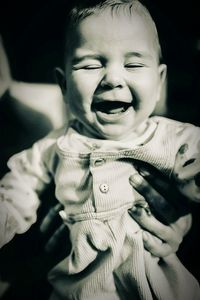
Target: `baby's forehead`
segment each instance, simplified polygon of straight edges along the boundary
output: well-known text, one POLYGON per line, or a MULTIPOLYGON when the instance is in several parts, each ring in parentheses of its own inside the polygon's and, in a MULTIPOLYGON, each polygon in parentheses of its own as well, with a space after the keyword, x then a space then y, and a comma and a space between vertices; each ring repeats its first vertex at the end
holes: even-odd
POLYGON ((100 22, 104 23, 105 21, 112 22, 117 22, 115 23, 123 22, 130 26, 132 26, 135 21, 136 23, 139 18, 142 23, 143 23, 144 27, 152 29, 152 33, 156 33, 157 35, 157 30, 155 24, 148 11, 146 9, 145 11, 131 8, 127 6, 113 7, 109 7, 109 6, 103 9, 98 9, 92 13, 87 15, 84 17, 77 20, 72 26, 73 27, 75 31, 83 21, 91 17, 93 18, 95 24, 95 22, 97 18, 99 23, 100 22))
POLYGON ((153 37, 157 36, 157 30, 155 24, 147 10, 143 11, 143 9, 133 9, 133 8, 126 5, 120 5, 122 6, 111 7, 109 6, 103 9, 99 9, 95 10, 90 14, 86 15, 85 16, 81 18, 76 20, 77 21, 70 25, 70 35, 72 39, 73 37, 73 33, 78 32, 83 22, 85 22, 88 18, 93 20, 93 26, 95 27, 98 20, 98 25, 103 28, 105 23, 107 23, 109 27, 109 22, 117 24, 116 25, 116 30, 118 30, 118 26, 117 26, 120 22, 121 26, 126 26, 127 30, 129 30, 129 31, 134 27, 134 23, 140 21, 138 22, 142 23, 142 27, 146 28, 151 36, 153 37))
MULTIPOLYGON (((99 9, 95 10, 91 13, 79 19, 73 24, 69 33, 68 42, 69 47, 76 47, 82 37, 81 38, 80 29, 83 23, 89 19, 91 21, 90 24, 92 26, 97 26, 97 23, 105 29, 104 23, 107 23, 109 29, 111 23, 116 25, 116 29, 114 25, 112 27, 114 31, 113 33, 116 35, 118 34, 119 27, 122 26, 128 30, 129 32, 133 30, 136 24, 136 22, 140 22, 141 26, 148 32, 148 38, 151 39, 155 49, 159 56, 161 56, 160 46, 157 31, 155 24, 149 13, 143 6, 138 9, 134 9, 126 5, 125 6, 121 6, 111 7, 109 6, 103 9, 99 9)), ((101 34, 106 34, 106 30, 101 34)))

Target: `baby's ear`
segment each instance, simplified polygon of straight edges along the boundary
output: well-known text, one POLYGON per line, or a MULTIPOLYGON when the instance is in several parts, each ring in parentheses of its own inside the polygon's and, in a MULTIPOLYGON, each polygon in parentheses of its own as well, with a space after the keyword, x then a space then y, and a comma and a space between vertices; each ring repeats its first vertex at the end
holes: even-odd
POLYGON ((167 68, 166 64, 160 64, 159 67, 159 72, 160 76, 161 84, 164 84, 165 81, 167 76, 167 68))
POLYGON ((167 68, 166 64, 160 64, 158 67, 159 77, 160 77, 159 81, 158 90, 158 97, 157 101, 160 102, 162 101, 162 98, 164 102, 162 103, 166 102, 167 85, 167 68))
POLYGON ((56 69, 55 67, 55 74, 56 80, 61 89, 63 96, 65 95, 67 86, 66 81, 65 74, 63 70, 61 68, 57 67, 56 69))

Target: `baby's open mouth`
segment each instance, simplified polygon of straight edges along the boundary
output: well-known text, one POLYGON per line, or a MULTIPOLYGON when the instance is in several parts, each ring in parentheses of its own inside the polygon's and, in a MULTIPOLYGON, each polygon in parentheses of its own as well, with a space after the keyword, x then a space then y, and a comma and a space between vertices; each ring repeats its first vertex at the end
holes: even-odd
POLYGON ((99 111, 108 114, 119 114, 125 112, 132 104, 133 103, 129 103, 121 101, 100 101, 102 102, 97 102, 92 104, 92 110, 97 111, 99 111))

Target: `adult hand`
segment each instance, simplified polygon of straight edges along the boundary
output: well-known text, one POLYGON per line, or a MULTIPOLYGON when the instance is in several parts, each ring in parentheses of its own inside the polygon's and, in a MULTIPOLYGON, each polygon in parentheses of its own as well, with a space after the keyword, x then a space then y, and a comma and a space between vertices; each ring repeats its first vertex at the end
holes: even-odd
POLYGON ((178 191, 171 181, 159 172, 151 167, 146 166, 138 167, 138 172, 130 177, 130 183, 138 193, 138 199, 133 207, 130 211, 131 216, 140 224, 143 229, 143 239, 145 248, 154 255, 160 257, 164 257, 177 251, 181 243, 183 238, 189 230, 191 226, 192 220, 191 213, 190 215, 187 201, 178 191))
POLYGON ((69 231, 67 227, 63 222, 61 218, 60 213, 61 213, 63 208, 62 204, 58 203, 53 206, 50 209, 44 217, 41 222, 40 226, 39 227, 41 239, 43 240, 44 253, 45 252, 48 254, 53 254, 57 252, 58 249, 59 251, 59 255, 64 256, 61 258, 65 258, 69 253, 71 246, 71 244, 69 238, 69 231), (62 255, 62 250, 64 251, 62 255), (64 247, 61 246, 64 244, 64 247), (62 242, 65 241, 65 243, 62 242))

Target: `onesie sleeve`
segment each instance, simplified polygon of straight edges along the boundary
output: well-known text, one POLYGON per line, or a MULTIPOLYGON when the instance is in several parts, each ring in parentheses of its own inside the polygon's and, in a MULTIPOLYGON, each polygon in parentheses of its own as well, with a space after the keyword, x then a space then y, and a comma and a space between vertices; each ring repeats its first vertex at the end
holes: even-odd
POLYGON ((189 199, 196 202, 200 202, 200 128, 190 124, 180 124, 176 130, 176 155, 173 173, 173 176, 177 184, 180 191, 189 199))
POLYGON ((21 152, 15 155, 9 159, 8 164, 10 171, 4 176, 0 182, 0 247, 1 247, 12 239, 15 234, 23 233, 28 230, 31 225, 36 221, 36 213, 40 202, 39 197, 40 193, 52 179, 52 165, 54 164, 55 156, 55 148, 56 134, 50 134, 45 138, 34 144, 32 148, 21 152))

